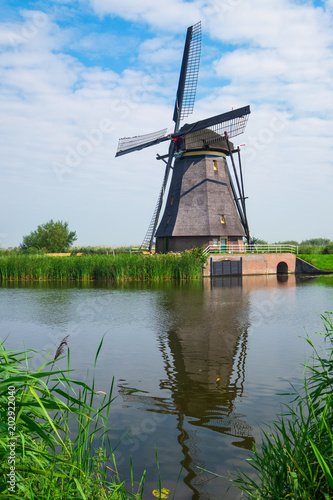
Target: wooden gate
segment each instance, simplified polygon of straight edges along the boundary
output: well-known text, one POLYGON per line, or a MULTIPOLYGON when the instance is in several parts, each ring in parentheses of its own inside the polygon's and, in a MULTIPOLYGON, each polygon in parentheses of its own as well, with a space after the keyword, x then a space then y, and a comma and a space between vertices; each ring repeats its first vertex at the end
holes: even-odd
POLYGON ((211 276, 225 276, 238 275, 242 275, 242 259, 238 260, 228 260, 214 261, 211 258, 211 276))

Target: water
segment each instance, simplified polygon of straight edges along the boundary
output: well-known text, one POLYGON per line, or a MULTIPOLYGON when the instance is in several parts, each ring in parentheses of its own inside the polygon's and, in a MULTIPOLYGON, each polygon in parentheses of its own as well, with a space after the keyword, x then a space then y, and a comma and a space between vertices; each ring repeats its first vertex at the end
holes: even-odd
MULTIPOLYGON (((1 338, 7 337, 6 348, 32 348, 39 352, 34 362, 36 368, 50 349, 55 350, 64 336, 69 335, 72 367, 76 369, 76 378, 86 379, 87 368, 92 368, 96 351, 103 336, 104 340, 96 371, 97 389, 107 392, 114 376, 116 398, 111 409, 110 436, 115 446, 131 429, 130 439, 125 439, 116 451, 117 461, 122 478, 129 478, 129 456, 133 459, 135 477, 139 482, 143 469, 148 470, 144 498, 153 498, 151 491, 157 487, 158 473, 155 448, 157 452, 163 487, 174 491, 180 474, 175 499, 238 499, 241 493, 234 489, 229 489, 228 475, 236 466, 249 471, 245 461, 253 443, 260 445, 260 428, 272 421, 289 397, 276 394, 290 391, 290 382, 300 388, 304 364, 311 350, 304 338, 307 334, 316 345, 323 346, 323 338, 314 333, 323 330, 320 313, 332 310, 333 277, 307 278, 264 276, 239 278, 218 278, 190 283, 138 284, 113 285, 104 283, 80 284, 55 283, 5 284, 0 287, 0 318, 1 338), (140 392, 128 393, 129 388, 140 392)), ((58 364, 66 366, 65 358, 58 364)))

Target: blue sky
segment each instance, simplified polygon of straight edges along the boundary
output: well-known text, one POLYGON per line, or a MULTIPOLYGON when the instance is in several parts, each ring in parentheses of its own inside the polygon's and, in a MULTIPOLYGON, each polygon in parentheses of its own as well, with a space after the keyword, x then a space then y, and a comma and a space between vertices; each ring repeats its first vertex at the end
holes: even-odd
POLYGON ((110 246, 140 244, 151 219, 163 177, 163 164, 155 160, 156 153, 165 154, 167 146, 163 145, 115 159, 118 137, 140 135, 167 127, 172 130, 172 114, 186 30, 188 26, 201 20, 203 33, 201 61, 196 104, 189 122, 249 104, 252 111, 245 134, 236 139, 235 145, 245 144, 242 150, 251 234, 271 242, 292 239, 300 240, 312 237, 332 238, 333 124, 333 0, 320 1, 258 0, 251 5, 245 0, 171 0, 167 3, 154 0, 99 0, 15 1, 3 0, 0 9, 0 104, 1 108, 0 161, 1 196, 0 201, 0 247, 19 246, 23 236, 50 219, 67 221, 78 236, 77 245, 105 245, 110 246))

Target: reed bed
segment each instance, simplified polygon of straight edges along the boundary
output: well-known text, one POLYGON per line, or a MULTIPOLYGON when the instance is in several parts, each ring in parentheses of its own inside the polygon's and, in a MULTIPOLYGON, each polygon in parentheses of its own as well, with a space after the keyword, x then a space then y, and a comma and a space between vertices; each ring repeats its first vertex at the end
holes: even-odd
POLYGON ((333 496, 333 335, 332 312, 322 316, 325 328, 326 339, 329 344, 329 350, 320 355, 308 338, 307 340, 313 349, 313 355, 307 366, 303 390, 294 394, 294 400, 292 404, 286 406, 284 414, 263 434, 263 443, 261 451, 254 448, 253 455, 248 461, 253 468, 255 479, 240 471, 232 480, 245 494, 245 498, 263 500, 271 499, 278 500, 286 499, 303 500, 331 500, 333 496))
MULTIPOLYGON (((134 483, 132 471, 128 489, 123 478, 119 476, 108 432, 108 423, 112 401, 113 380, 106 392, 96 391, 94 377, 91 386, 73 378, 69 364, 69 355, 66 369, 58 369, 54 360, 50 362, 44 361, 36 371, 29 368, 29 360, 35 355, 33 351, 15 351, 6 349, 4 343, 0 342, 0 499, 53 500, 75 499, 86 500, 106 500, 113 499, 142 498, 145 476, 144 472, 139 483, 134 483), (97 442, 99 447, 93 449, 97 442)), ((60 345, 55 357, 60 356, 67 341, 66 337, 60 345)), ((95 357, 94 369, 102 345, 102 341, 95 357)))
POLYGON ((0 280, 92 280, 99 279, 115 281, 131 280, 152 280, 183 279, 198 279, 201 275, 205 258, 199 250, 175 254, 165 254, 152 255, 134 254, 98 255, 62 257, 25 255, 16 255, 0 256, 0 280))

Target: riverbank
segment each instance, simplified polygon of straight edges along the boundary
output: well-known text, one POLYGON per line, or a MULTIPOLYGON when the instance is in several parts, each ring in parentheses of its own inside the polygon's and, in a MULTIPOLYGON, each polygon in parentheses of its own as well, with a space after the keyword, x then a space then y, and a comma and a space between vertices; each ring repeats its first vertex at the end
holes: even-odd
POLYGON ((333 254, 324 255, 316 254, 300 254, 296 256, 316 267, 322 271, 328 272, 332 272, 333 274, 333 254))
POLYGON ((153 280, 184 279, 198 279, 202 274, 202 268, 206 259, 199 250, 194 250, 180 254, 162 254, 154 255, 132 254, 75 256, 65 257, 41 255, 9 255, 0 257, 0 281, 11 280, 105 280, 115 281, 134 280, 153 280))
MULTIPOLYGON (((65 281, 70 280, 78 281, 105 280, 116 282, 131 280, 142 281, 178 280, 183 279, 199 279, 203 274, 203 267, 205 266, 205 275, 210 275, 210 266, 206 266, 207 258, 200 250, 196 249, 178 254, 140 254, 122 253, 114 255, 101 255, 61 256, 39 255, 10 254, 0 256, 0 281, 32 281, 55 280, 65 281)), ((298 257, 326 272, 333 272, 333 255, 299 255, 298 257)), ((276 254, 276 261, 272 267, 267 266, 259 269, 256 263, 250 262, 248 271, 243 270, 243 274, 264 274, 277 272, 277 265, 280 260, 286 261, 287 257, 282 258, 284 254, 276 254)), ((213 256, 216 260, 227 259, 240 259, 241 255, 231 255, 222 254, 213 256)), ((252 259, 263 259, 264 253, 257 256, 246 256, 241 260, 252 259)), ((267 258, 275 260, 273 254, 267 254, 267 258)), ((288 265, 289 272, 293 267, 288 265)))

